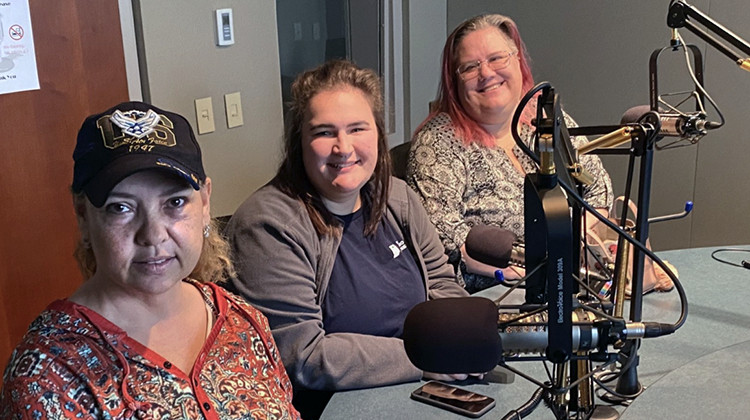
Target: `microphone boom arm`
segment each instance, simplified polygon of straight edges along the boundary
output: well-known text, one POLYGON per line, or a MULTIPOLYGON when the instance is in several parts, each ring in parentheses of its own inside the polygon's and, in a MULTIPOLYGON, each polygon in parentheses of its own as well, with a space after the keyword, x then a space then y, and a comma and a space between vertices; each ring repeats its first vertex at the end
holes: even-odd
POLYGON ((711 45, 733 61, 746 71, 750 71, 750 51, 750 44, 693 6, 681 0, 672 3, 670 6, 667 19, 667 25, 671 28, 675 29, 684 27, 711 45), (744 58, 700 27, 692 23, 691 18, 704 26, 709 30, 747 55, 744 58))

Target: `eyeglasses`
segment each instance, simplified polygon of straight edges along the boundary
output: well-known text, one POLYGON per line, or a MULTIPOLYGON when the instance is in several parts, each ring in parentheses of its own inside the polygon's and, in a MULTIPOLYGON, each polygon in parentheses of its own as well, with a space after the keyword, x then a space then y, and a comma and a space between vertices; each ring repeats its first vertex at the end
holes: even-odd
POLYGON ((463 81, 471 80, 479 76, 482 63, 485 63, 494 71, 500 70, 505 68, 509 65, 511 56, 517 54, 517 50, 510 52, 499 52, 490 56, 484 60, 478 60, 462 64, 457 69, 457 73, 463 81))

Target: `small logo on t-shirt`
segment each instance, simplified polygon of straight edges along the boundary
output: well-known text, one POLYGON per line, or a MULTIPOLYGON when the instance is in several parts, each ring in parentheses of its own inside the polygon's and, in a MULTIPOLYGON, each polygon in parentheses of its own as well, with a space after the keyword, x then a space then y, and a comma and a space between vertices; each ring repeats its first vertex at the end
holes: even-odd
POLYGON ((396 243, 389 245, 389 249, 391 250, 394 259, 398 257, 401 253, 401 252, 406 250, 406 247, 404 241, 397 240, 396 243))

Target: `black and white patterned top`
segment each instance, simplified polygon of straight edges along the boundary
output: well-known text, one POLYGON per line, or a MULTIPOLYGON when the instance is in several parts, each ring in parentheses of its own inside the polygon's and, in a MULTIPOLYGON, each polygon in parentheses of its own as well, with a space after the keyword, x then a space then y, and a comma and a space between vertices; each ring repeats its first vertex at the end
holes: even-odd
MULTIPOLYGON (((482 224, 499 226, 513 232, 522 239, 524 234, 524 176, 514 166, 502 148, 488 147, 475 143, 467 145, 456 136, 449 114, 441 113, 434 116, 414 137, 410 152, 407 173, 407 182, 419 194, 428 213, 439 234, 451 262, 457 266, 460 262, 460 250, 472 226, 482 224)), ((583 167, 597 180, 585 188, 584 197, 588 203, 597 208, 610 208, 613 200, 611 181, 599 158, 593 155, 585 155, 580 158, 583 167)), ((469 292, 473 292, 497 283, 494 279, 467 274, 461 275, 459 269, 458 276, 469 292)), ((516 144, 512 150, 526 173, 536 172, 538 166, 516 144)), ((518 130, 520 135, 528 145, 532 138, 533 127, 525 125, 518 130)), ((584 136, 571 137, 572 145, 577 146, 587 141, 584 136)), ((565 113, 566 126, 571 127, 577 126, 571 118, 565 113)))

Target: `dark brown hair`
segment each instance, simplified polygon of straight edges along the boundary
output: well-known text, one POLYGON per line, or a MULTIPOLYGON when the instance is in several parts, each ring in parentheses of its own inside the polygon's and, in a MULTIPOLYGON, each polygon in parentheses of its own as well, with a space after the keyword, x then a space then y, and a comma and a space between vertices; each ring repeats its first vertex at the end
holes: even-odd
POLYGON ((291 89, 292 98, 287 116, 284 144, 284 156, 274 181, 285 193, 302 201, 318 234, 323 235, 336 235, 340 233, 338 220, 323 204, 319 194, 308 179, 304 166, 302 152, 302 128, 304 124, 306 111, 312 98, 320 92, 344 88, 354 88, 362 92, 370 105, 377 129, 378 139, 377 161, 372 177, 362 189, 361 194, 370 211, 365 224, 365 235, 374 234, 385 212, 390 185, 391 169, 387 140, 385 135, 384 110, 380 79, 374 71, 360 68, 346 60, 334 60, 301 74, 295 79, 291 89))

